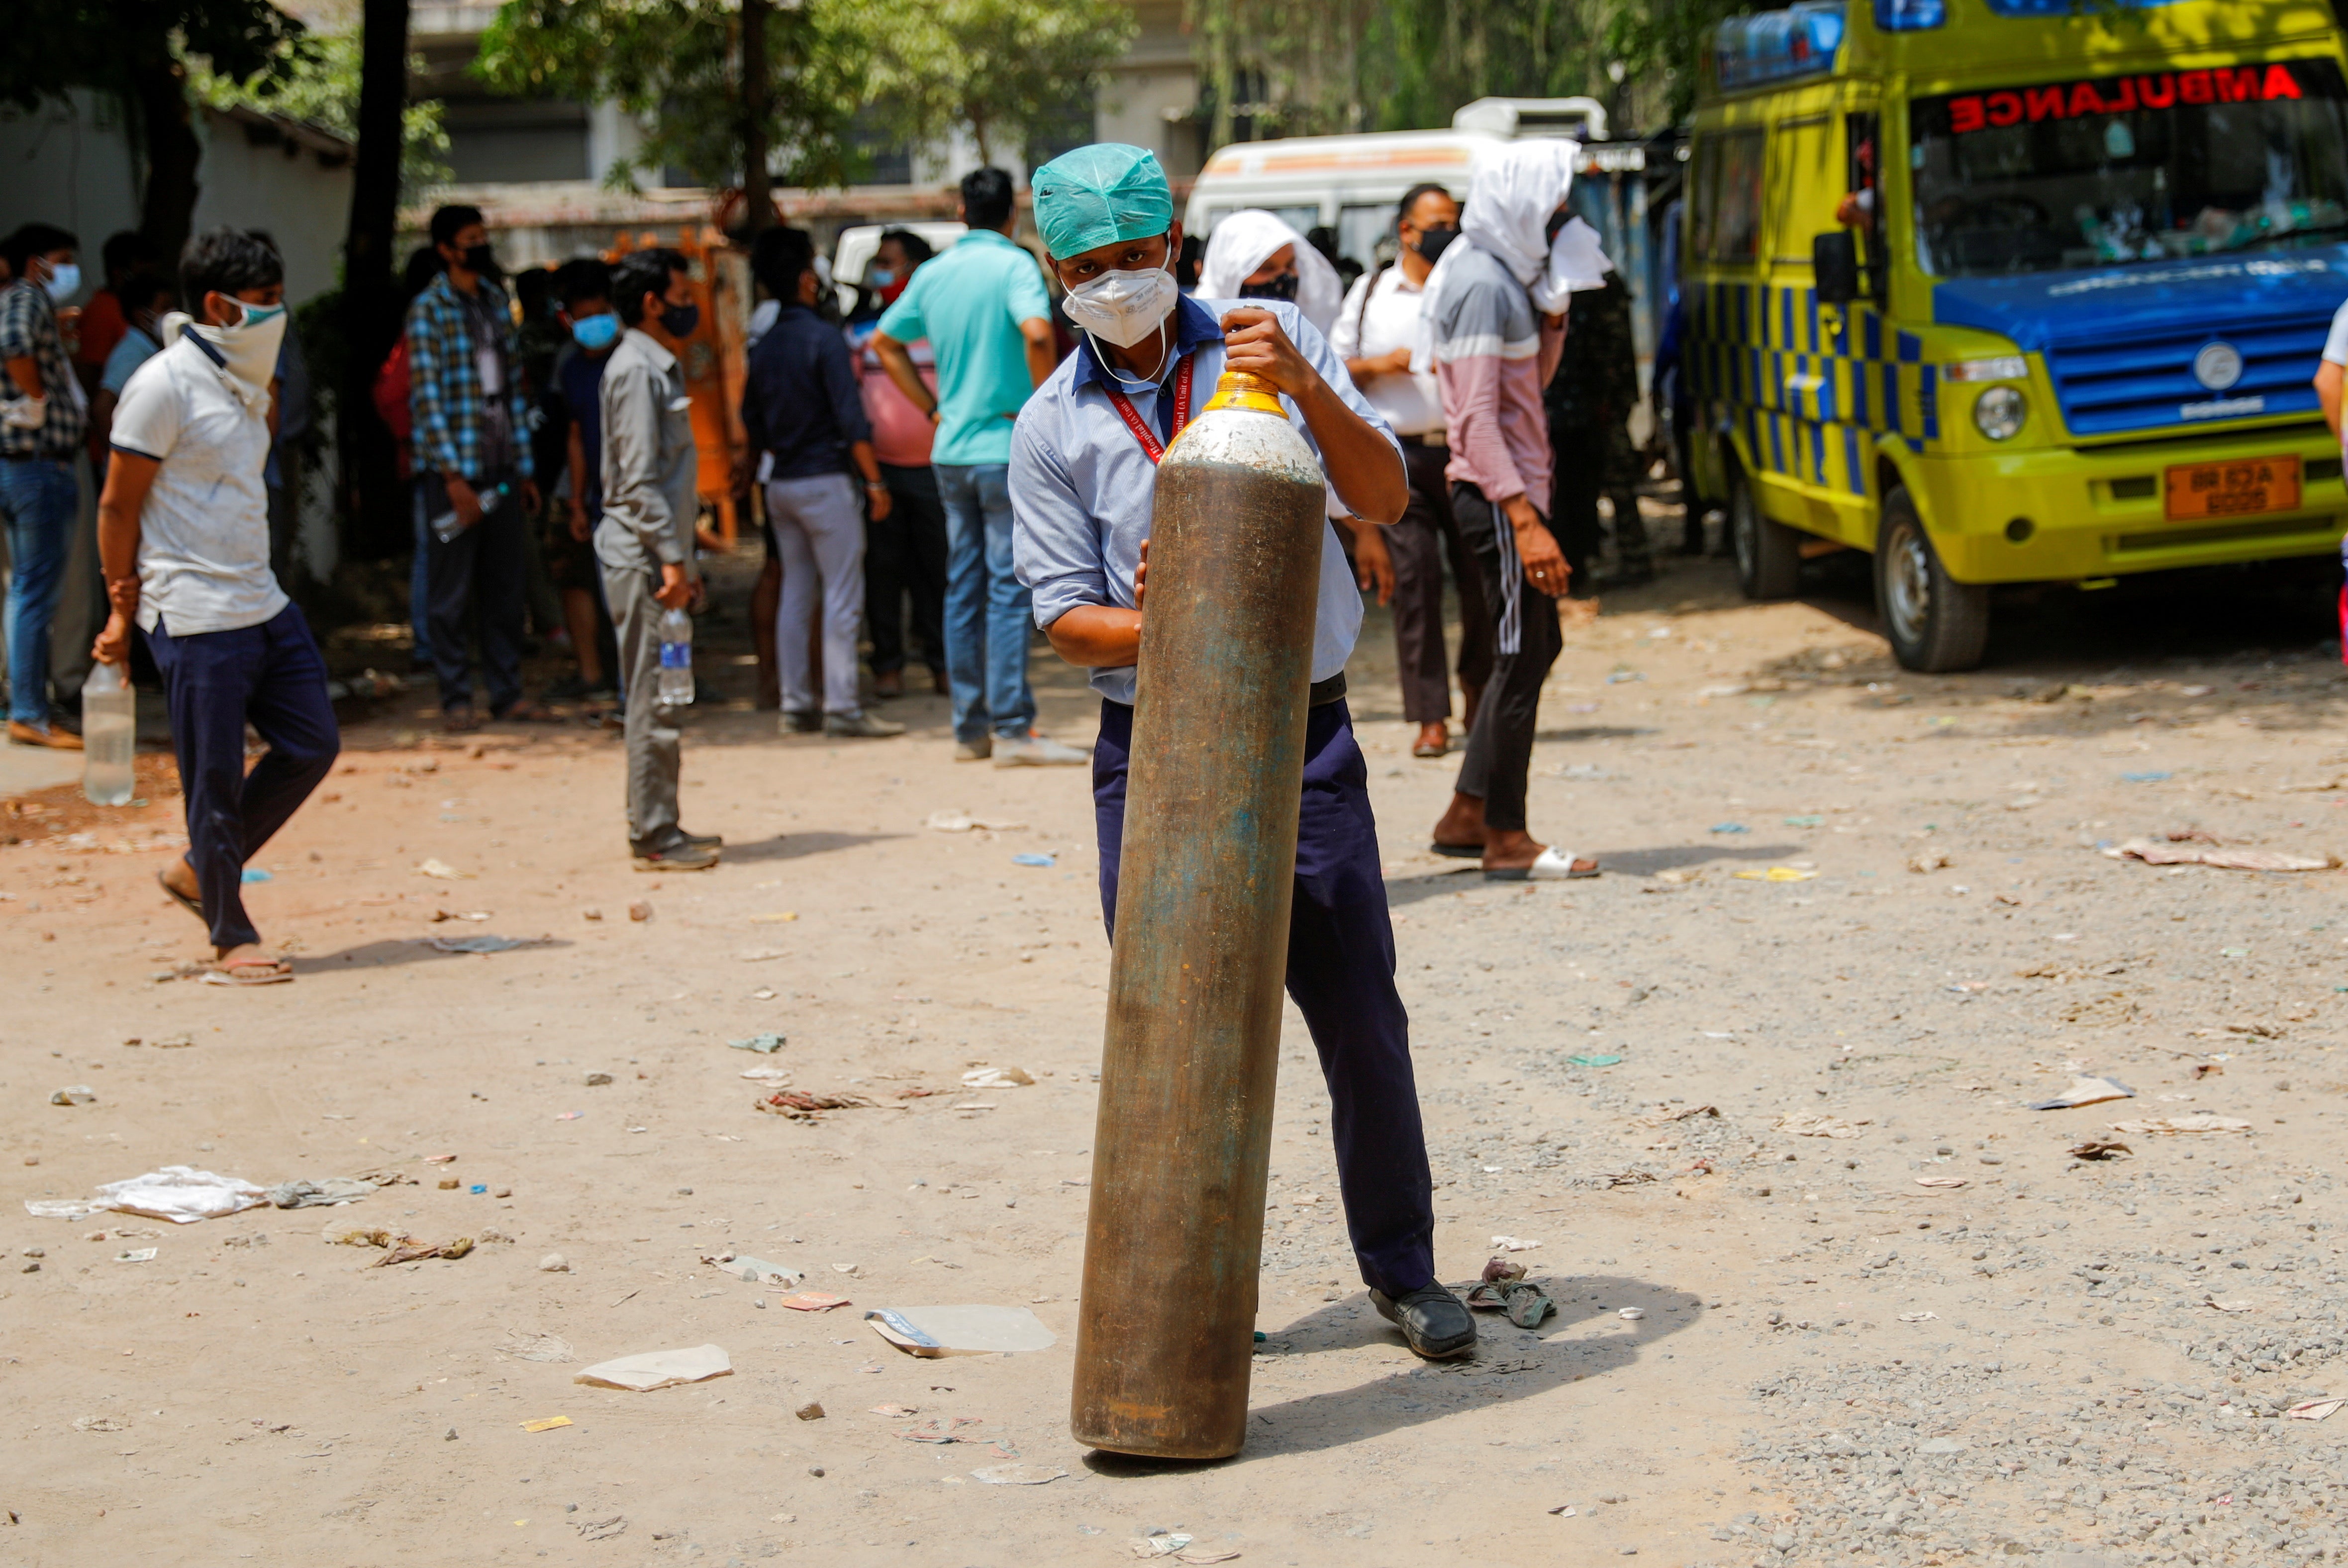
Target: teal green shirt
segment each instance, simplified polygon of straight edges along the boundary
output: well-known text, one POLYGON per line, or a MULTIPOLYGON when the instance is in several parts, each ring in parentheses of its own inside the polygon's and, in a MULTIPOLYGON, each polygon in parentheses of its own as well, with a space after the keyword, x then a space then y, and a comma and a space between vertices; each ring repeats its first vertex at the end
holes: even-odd
POLYGON ((998 232, 975 229, 916 272, 902 294, 880 318, 877 330, 904 344, 927 338, 935 353, 941 417, 931 455, 933 463, 965 465, 1003 464, 1010 460, 1014 422, 1033 390, 1020 323, 1050 317, 1049 304, 1041 268, 1035 256, 998 232))

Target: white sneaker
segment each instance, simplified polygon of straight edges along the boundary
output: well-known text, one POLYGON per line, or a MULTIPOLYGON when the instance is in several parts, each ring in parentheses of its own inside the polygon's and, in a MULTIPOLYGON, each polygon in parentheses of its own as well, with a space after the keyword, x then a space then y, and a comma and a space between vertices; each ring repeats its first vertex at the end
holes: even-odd
POLYGON ((1028 737, 1016 739, 996 738, 992 759, 995 768, 1050 766, 1079 766, 1088 764, 1091 758, 1088 751, 1066 745, 1032 732, 1028 737))

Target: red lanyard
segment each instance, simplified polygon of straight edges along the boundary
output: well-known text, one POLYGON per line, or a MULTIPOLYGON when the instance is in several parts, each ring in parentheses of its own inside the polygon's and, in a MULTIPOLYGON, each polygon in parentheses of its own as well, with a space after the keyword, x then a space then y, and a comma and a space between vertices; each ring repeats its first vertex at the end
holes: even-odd
MULTIPOLYGON (((1107 391, 1110 400, 1153 464, 1160 462, 1165 449, 1148 423, 1138 413, 1125 392, 1113 387, 1107 391)), ((1176 402, 1172 418, 1172 435, 1179 437, 1189 416, 1194 356, 1186 355, 1179 363, 1173 395, 1176 402)))

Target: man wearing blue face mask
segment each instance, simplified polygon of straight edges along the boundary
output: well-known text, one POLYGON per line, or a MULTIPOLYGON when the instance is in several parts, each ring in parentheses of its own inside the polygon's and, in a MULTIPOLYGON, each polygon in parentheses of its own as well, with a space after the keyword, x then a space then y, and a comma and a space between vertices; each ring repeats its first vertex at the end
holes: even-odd
POLYGON ((79 500, 74 463, 86 427, 86 405, 64 351, 57 313, 82 286, 73 234, 46 224, 26 224, 0 243, 0 252, 14 280, 0 294, 0 516, 5 516, 12 571, 5 615, 9 692, 8 738, 13 744, 80 749, 80 738, 51 723, 47 680, 50 628, 64 579, 79 500))
MULTIPOLYGON (((1292 303, 1180 297, 1170 268, 1181 244, 1169 187, 1154 156, 1141 148, 1107 144, 1077 149, 1033 175, 1037 224, 1066 294, 1066 311, 1088 339, 1034 395, 1016 423, 1009 477, 1018 573, 1034 593, 1035 617, 1062 656, 1086 669, 1103 699, 1093 774, 1104 914, 1114 919, 1142 624, 1145 552, 1153 519, 1155 464, 1229 368, 1257 374, 1278 388, 1345 512, 1371 526, 1388 527, 1403 515, 1410 496, 1399 444, 1310 320, 1292 303)), ((1333 1101, 1333 1132, 1349 1233, 1373 1303, 1422 1357, 1468 1355, 1478 1334, 1467 1307, 1434 1278, 1431 1185, 1365 763, 1344 700, 1344 669, 1364 612, 1337 536, 1323 525, 1286 984, 1315 1042, 1333 1101)))
POLYGON ((600 386, 623 326, 610 302, 611 268, 596 258, 577 258, 557 268, 552 284, 567 341, 558 352, 545 398, 551 435, 564 457, 561 493, 548 540, 548 564, 561 600, 577 664, 576 676, 547 690, 549 699, 601 701, 614 696, 607 661, 616 655, 598 564, 590 540, 602 510, 600 386))

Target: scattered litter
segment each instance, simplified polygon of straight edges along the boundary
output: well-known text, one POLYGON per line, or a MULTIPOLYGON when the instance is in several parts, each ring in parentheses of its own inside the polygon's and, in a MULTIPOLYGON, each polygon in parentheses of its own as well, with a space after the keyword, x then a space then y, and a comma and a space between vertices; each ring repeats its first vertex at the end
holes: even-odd
POLYGON ((2072 1158, 2082 1161, 2105 1161, 2118 1155, 2133 1155, 2129 1145, 2114 1140, 2090 1140, 2073 1146, 2068 1151, 2072 1158))
POLYGON ((416 869, 419 874, 440 880, 469 880, 473 873, 460 872, 436 858, 423 861, 416 869))
POLYGON ((2348 1399, 2327 1398, 2318 1398, 2289 1407, 2283 1413, 2286 1418, 2313 1421, 2323 1420, 2339 1409, 2348 1399))
POLYGON ((1741 823, 1731 821, 1724 821, 1712 826, 1709 830, 1712 834, 1725 835, 1745 834, 1750 831, 1749 828, 1741 823))
POLYGON ((2247 1299, 2239 1299, 2228 1301, 2220 1301, 2211 1297, 2205 1297, 2202 1305, 2224 1313, 2246 1313, 2255 1310, 2255 1303, 2247 1299))
POLYGON ((2138 770, 2124 772, 2121 776, 2123 781, 2133 783, 2155 783, 2168 780, 2174 776, 2170 770, 2138 770))
POLYGON ((2150 1119, 2112 1124, 2112 1130, 2124 1133, 2147 1135, 2247 1131, 2254 1125, 2250 1120, 2203 1113, 2150 1119))
POLYGON ((1175 1559, 1178 1563, 1195 1565, 1220 1563, 1239 1558, 1242 1554, 1237 1550, 1214 1550, 1201 1548, 1178 1553, 1175 1559))
POLYGON ((376 1183, 363 1179, 334 1177, 319 1181, 302 1179, 285 1182, 266 1190, 267 1202, 281 1210, 318 1206, 335 1206, 360 1201, 377 1191, 376 1183))
POLYGON ((777 1299, 776 1305, 794 1310, 807 1312, 820 1312, 852 1304, 850 1298, 810 1291, 803 1291, 777 1299))
POLYGON ((1576 1508, 1569 1503, 1550 1508, 1548 1511, 1550 1515, 1564 1518, 1578 1518, 1576 1508))
POLYGON ((1786 866, 1773 866, 1765 871, 1745 870, 1733 872, 1735 879, 1776 883, 1793 882, 1815 879, 1818 873, 1815 871, 1786 866))
POLYGON ((793 1076, 791 1069, 778 1068, 754 1068, 742 1071, 738 1076, 743 1079, 763 1083, 774 1088, 788 1087, 793 1076))
POLYGON ((571 1266, 567 1259, 561 1253, 550 1253, 541 1258, 537 1266, 541 1272, 558 1273, 571 1273, 571 1266))
POLYGON ((1023 830, 1028 826, 1025 822, 1008 820, 974 817, 957 810, 943 810, 931 813, 924 825, 931 830, 952 833, 966 832, 974 830, 999 831, 1023 830))
POLYGON ((2311 856, 2236 848, 2198 848, 2134 838, 2103 851, 2109 859, 2133 858, 2152 865, 2199 864, 2218 869, 2278 872, 2320 871, 2337 867, 2341 862, 2336 855, 2311 856))
POLYGON ((95 1103, 98 1098, 94 1090, 88 1085, 76 1085, 60 1088, 53 1092, 48 1103, 63 1106, 84 1105, 95 1103))
POLYGON ((532 942, 493 934, 485 934, 464 937, 436 937, 421 939, 426 944, 440 952, 453 954, 487 954, 533 945, 532 942))
POLYGON ((1534 1249, 1542 1244, 1540 1241, 1498 1234, 1490 1237, 1489 1246, 1506 1252, 1512 1253, 1534 1249))
POLYGON ((1619 1065, 1624 1058, 1619 1055, 1572 1055, 1566 1059, 1570 1065, 1590 1068, 1601 1068, 1619 1065))
POLYGON ((895 1434, 900 1439, 928 1444, 973 1443, 991 1440, 974 1430, 984 1424, 981 1418, 953 1417, 929 1420, 917 1426, 898 1429, 895 1434))
POLYGON ((812 1421, 826 1418, 826 1412, 819 1401, 808 1401, 795 1409, 794 1416, 802 1421, 812 1421))
POLYGON ((1519 1328, 1533 1329, 1557 1310, 1556 1304, 1540 1285, 1525 1278, 1525 1265, 1495 1256, 1487 1262, 1480 1281, 1468 1291, 1464 1299, 1471 1308, 1504 1311, 1511 1322, 1519 1328))
POLYGON ((1931 851, 1919 853, 1910 857, 1907 863, 1910 872, 1919 873, 1929 873, 1936 870, 1948 868, 1952 865, 1952 861, 1945 851, 1931 851))
POLYGON ((822 1095, 790 1089, 783 1089, 754 1102, 755 1109, 795 1119, 818 1120, 821 1112, 833 1109, 873 1107, 875 1102, 862 1097, 850 1095, 822 1095))
POLYGON ((635 900, 629 903, 627 912, 631 922, 641 923, 648 922, 653 918, 654 911, 652 904, 646 900, 635 900))
POLYGON ((625 1532, 629 1522, 624 1515, 614 1515, 605 1519, 578 1522, 575 1526, 580 1535, 585 1540, 597 1541, 615 1538, 625 1532))
POLYGON ((583 1116, 583 1112, 576 1110, 568 1110, 556 1115, 555 1119, 565 1121, 581 1119, 583 1116))
POLYGON ((105 1210, 107 1205, 99 1200, 24 1200, 25 1210, 33 1217, 48 1218, 79 1219, 105 1210))
POLYGON ((1056 1337, 1028 1308, 967 1305, 868 1310, 864 1318, 884 1339, 914 1356, 927 1357, 966 1354, 1016 1353, 1045 1349, 1056 1343, 1056 1337))
POLYGON ((983 1483, 1005 1485, 1039 1485, 1067 1477, 1068 1472, 1062 1469, 1026 1464, 1013 1463, 984 1467, 969 1473, 973 1478, 983 1483))
POLYGON ((565 1364, 576 1359, 573 1346, 561 1337, 550 1334, 518 1334, 500 1348, 500 1352, 516 1359, 546 1364, 565 1364))
POLYGON ((770 1054, 779 1050, 787 1042, 787 1036, 776 1033, 761 1033, 744 1039, 728 1040, 728 1047, 770 1054))
POLYGON ((796 911, 756 913, 749 917, 752 923, 783 923, 796 922, 799 917, 796 911))
POLYGON ((1914 1324, 1934 1321, 1938 1321, 1938 1314, 1931 1311, 1898 1314, 1898 1320, 1902 1323, 1914 1324))
POLYGON ((1845 1140, 1860 1137, 1864 1127, 1871 1124, 1869 1119, 1863 1119, 1855 1123, 1833 1117, 1806 1112, 1789 1112, 1781 1116, 1774 1125, 1774 1130, 1802 1136, 1845 1140))
POLYGON ((1807 813, 1785 817, 1782 820, 1785 826, 1797 828, 1814 828, 1823 825, 1826 817, 1818 813, 1807 813))
POLYGON ((771 1263, 756 1257, 729 1254, 705 1255, 701 1261, 716 1266, 721 1272, 749 1283, 779 1286, 790 1290, 804 1282, 804 1272, 771 1263))
POLYGON ((1634 1119, 1635 1124, 1650 1128, 1655 1128, 1700 1117, 1719 1118, 1721 1114, 1715 1106, 1709 1104, 1684 1108, 1662 1107, 1655 1111, 1634 1119))
POLYGON ((545 1431, 572 1425, 572 1418, 564 1415, 551 1418, 530 1420, 520 1423, 522 1429, 531 1433, 545 1431))
POLYGON ((730 1375, 733 1370, 727 1352, 713 1344, 692 1348, 658 1351, 615 1358, 587 1367, 573 1377, 574 1383, 636 1391, 646 1391, 730 1375))
POLYGON ((989 1067, 963 1072, 960 1079, 966 1087, 983 1088, 1031 1086, 1036 1081, 1030 1073, 1017 1067, 1001 1068, 989 1067))
POLYGON ((1935 1176, 1916 1178, 1916 1185, 1930 1189, 1962 1189, 1969 1184, 1969 1179, 1958 1177, 1935 1176))
POLYGON ((117 1254, 113 1261, 118 1263, 142 1263, 153 1261, 158 1255, 160 1248, 151 1247, 126 1250, 117 1254))
POLYGON ((119 1418, 106 1416, 86 1416, 75 1419, 73 1423, 74 1430, 88 1432, 116 1432, 129 1429, 129 1422, 119 1418))
POLYGON ((2044 1100, 2030 1103, 2026 1109, 2036 1110, 2070 1109, 2135 1097, 2136 1091, 2114 1079, 2099 1077, 2075 1076, 2070 1087, 2061 1094, 2044 1100))
POLYGON ((2214 1076, 2223 1076, 2224 1068, 2221 1063, 2214 1061, 2195 1064, 2192 1072, 2193 1079, 2198 1080, 2214 1076))
POLYGON ((229 1215, 268 1203, 263 1190, 247 1181, 176 1164, 129 1180, 100 1185, 93 1200, 91 1212, 101 1209, 184 1223, 229 1215))
POLYGON ((1193 1539, 1188 1534, 1170 1533, 1132 1538, 1128 1543, 1135 1558, 1146 1560, 1174 1555, 1185 1550, 1193 1539))
POLYGON ((1615 1315, 1625 1321, 1635 1322, 1642 1321, 1645 1315, 1644 1308, 1633 1306, 1619 1308, 1615 1315))
POLYGON ((474 1238, 460 1236, 445 1243, 427 1243, 410 1236, 402 1236, 389 1247, 375 1266, 389 1267, 437 1257, 451 1261, 464 1258, 475 1248, 474 1238))
POLYGON ((1013 863, 1025 867, 1050 868, 1056 865, 1056 857, 1051 854, 1023 852, 1012 857, 1013 863))
POLYGON ((609 1087, 613 1081, 613 1075, 607 1072, 592 1072, 584 1076, 583 1087, 609 1087))

